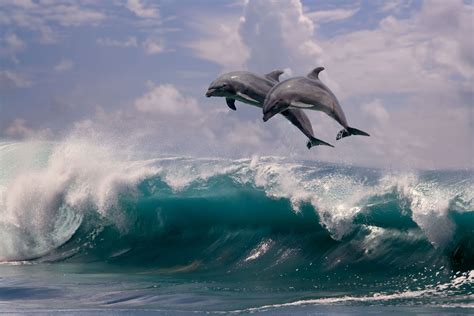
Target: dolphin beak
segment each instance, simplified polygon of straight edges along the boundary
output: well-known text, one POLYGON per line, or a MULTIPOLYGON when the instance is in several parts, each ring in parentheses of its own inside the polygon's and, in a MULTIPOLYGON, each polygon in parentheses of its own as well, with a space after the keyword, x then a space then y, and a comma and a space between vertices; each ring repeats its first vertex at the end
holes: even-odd
POLYGON ((205 95, 207 97, 211 97, 216 90, 215 88, 209 88, 205 95))
POLYGON ((265 114, 264 112, 263 121, 265 122, 269 120, 269 119, 275 115, 276 114, 274 114, 270 112, 266 112, 265 114))
POLYGON ((274 102, 270 102, 266 99, 263 106, 263 121, 265 122, 267 121, 277 113, 279 113, 275 111, 276 107, 276 103, 274 102))

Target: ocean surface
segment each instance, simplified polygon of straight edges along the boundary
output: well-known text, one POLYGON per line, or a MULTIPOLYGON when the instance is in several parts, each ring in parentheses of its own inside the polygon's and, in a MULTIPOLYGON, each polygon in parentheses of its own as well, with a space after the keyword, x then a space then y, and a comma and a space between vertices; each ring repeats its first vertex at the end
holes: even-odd
POLYGON ((402 171, 374 169, 318 162, 298 161, 275 157, 254 157, 240 160, 151 155, 143 156, 82 141, 44 142, 4 142, 0 143, 0 312, 59 314, 150 314, 158 312, 169 315, 245 313, 288 315, 331 314, 474 314, 474 174, 473 170, 427 171, 402 171))

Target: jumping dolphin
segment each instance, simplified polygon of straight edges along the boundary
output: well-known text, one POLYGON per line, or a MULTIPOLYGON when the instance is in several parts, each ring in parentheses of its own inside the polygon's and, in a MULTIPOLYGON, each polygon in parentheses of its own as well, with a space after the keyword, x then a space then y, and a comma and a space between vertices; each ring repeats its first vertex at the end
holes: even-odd
POLYGON ((344 113, 337 99, 330 89, 325 84, 321 82, 318 75, 325 67, 318 67, 313 70, 305 77, 295 77, 284 81, 275 85, 267 95, 263 107, 263 120, 266 121, 276 114, 289 109, 304 109, 321 111, 333 118, 345 128, 337 134, 336 140, 352 135, 359 135, 370 136, 365 132, 349 126, 344 113))
MULTIPOLYGON (((279 80, 279 76, 284 72, 280 70, 275 70, 263 76, 259 76, 250 72, 242 71, 231 72, 222 75, 211 83, 205 96, 225 97, 229 108, 236 111, 235 100, 262 108, 266 95, 279 80)), ((305 113, 299 109, 283 109, 280 113, 301 131, 305 135, 309 138, 307 145, 308 149, 317 145, 325 145, 333 147, 332 145, 314 137, 313 131, 311 123, 305 113)))

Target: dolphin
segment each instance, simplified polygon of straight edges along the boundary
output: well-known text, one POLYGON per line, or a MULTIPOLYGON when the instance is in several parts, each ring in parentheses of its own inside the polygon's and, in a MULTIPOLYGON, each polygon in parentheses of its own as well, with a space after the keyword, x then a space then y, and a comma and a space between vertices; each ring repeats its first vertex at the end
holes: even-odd
MULTIPOLYGON (((279 76, 284 72, 280 70, 276 70, 261 76, 245 71, 237 71, 224 74, 219 77, 211 83, 205 97, 225 97, 228 107, 233 110, 236 111, 235 100, 258 107, 262 109, 266 94, 270 91, 273 86, 279 82, 279 76)), ((310 121, 306 114, 300 109, 283 109, 280 113, 294 125, 308 138, 307 146, 309 150, 312 146, 323 145, 334 147, 330 144, 314 137, 312 126, 310 121)))
POLYGON ((319 79, 319 74, 325 67, 318 67, 313 70, 305 77, 294 77, 277 84, 270 90, 265 99, 263 109, 263 120, 266 121, 276 114, 289 109, 304 109, 322 111, 334 119, 345 128, 337 133, 336 140, 352 135, 357 135, 370 136, 365 132, 349 126, 344 113, 337 99, 330 89, 319 79))

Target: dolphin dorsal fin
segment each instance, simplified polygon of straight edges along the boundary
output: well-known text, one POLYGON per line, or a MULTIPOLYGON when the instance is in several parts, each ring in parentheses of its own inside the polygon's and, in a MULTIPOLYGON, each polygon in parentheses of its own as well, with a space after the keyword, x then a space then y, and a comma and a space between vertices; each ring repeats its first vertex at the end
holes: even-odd
POLYGON ((314 69, 306 76, 311 79, 315 79, 319 80, 319 73, 325 69, 324 67, 318 67, 314 69))
POLYGON ((279 76, 285 72, 281 70, 275 70, 267 74, 265 74, 265 77, 270 80, 273 81, 279 82, 279 76))

